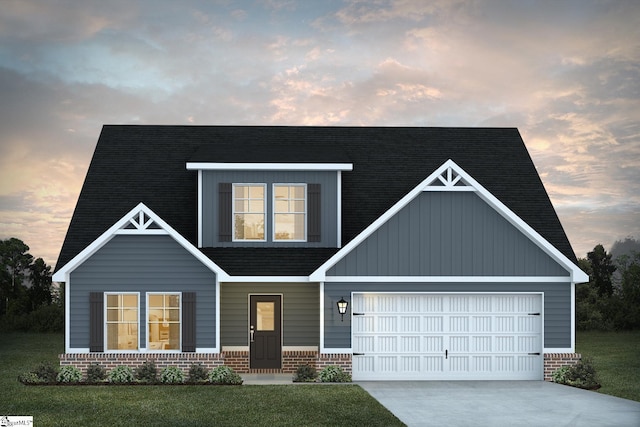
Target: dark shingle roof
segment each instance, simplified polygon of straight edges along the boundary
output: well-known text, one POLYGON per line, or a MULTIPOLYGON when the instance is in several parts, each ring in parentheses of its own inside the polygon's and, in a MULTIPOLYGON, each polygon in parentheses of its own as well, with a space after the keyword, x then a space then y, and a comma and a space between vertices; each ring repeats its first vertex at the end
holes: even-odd
MULTIPOLYGON (((60 268, 140 202, 144 203, 192 243, 197 244, 197 172, 185 169, 188 161, 211 162, 309 162, 354 163, 353 171, 342 173, 343 209, 342 244, 346 244, 448 159, 455 162, 571 260, 575 262, 576 258, 519 133, 516 128, 418 128, 396 127, 291 127, 269 126, 154 126, 106 125, 102 130, 56 266, 60 268)), ((230 273, 246 275, 273 274, 269 262, 283 254, 279 249, 233 249, 209 248, 202 251, 230 273), (237 257, 242 252, 244 263, 237 257)), ((286 274, 309 274, 335 251, 333 250, 287 249, 295 261, 286 274)))

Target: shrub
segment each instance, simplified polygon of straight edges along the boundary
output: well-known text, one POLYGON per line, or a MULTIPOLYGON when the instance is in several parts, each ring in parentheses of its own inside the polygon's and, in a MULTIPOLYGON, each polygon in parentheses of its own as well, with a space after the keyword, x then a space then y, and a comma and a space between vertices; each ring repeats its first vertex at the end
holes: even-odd
POLYGON ((323 369, 318 376, 321 382, 352 382, 351 375, 347 373, 339 366, 331 365, 323 369))
POLYGON ((194 383, 204 381, 206 381, 208 376, 208 370, 201 364, 191 364, 188 375, 188 381, 194 383))
POLYGON ((169 384, 184 383, 184 374, 181 369, 175 366, 168 366, 163 369, 161 373, 160 378, 161 383, 169 384))
POLYGON ((111 370, 108 375, 108 381, 112 383, 120 383, 118 384, 126 383, 130 383, 135 381, 133 370, 129 366, 120 365, 111 370))
POLYGON ((597 388, 600 386, 597 380, 596 372, 591 360, 588 358, 584 358, 574 365, 570 366, 564 366, 553 372, 552 377, 553 381, 559 384, 569 385, 575 387, 587 389, 592 389, 597 388))
POLYGON ((57 381, 57 377, 58 373, 57 367, 55 367, 48 362, 43 362, 38 364, 32 372, 37 375, 41 382, 48 382, 52 383, 57 381))
POLYGON ((80 382, 82 378, 82 374, 80 370, 74 366, 69 365, 67 366, 63 366, 57 376, 57 382, 67 383, 80 382))
POLYGON ((157 370, 156 366, 155 361, 151 360, 152 361, 146 361, 140 366, 135 370, 136 379, 142 382, 153 383, 157 382, 157 370))
POLYGON ((107 376, 106 370, 98 363, 92 363, 87 369, 87 382, 100 382, 105 380, 107 376))
POLYGON ((315 381, 318 375, 316 369, 312 366, 307 364, 298 366, 293 378, 293 382, 311 382, 315 381))
POLYGON ((232 368, 225 366, 218 366, 212 370, 209 374, 209 381, 214 384, 223 385, 240 385, 243 381, 239 374, 236 373, 232 368))
POLYGON ((38 376, 38 375, 33 372, 27 372, 20 375, 19 374, 18 380, 24 384, 35 384, 44 382, 38 376))

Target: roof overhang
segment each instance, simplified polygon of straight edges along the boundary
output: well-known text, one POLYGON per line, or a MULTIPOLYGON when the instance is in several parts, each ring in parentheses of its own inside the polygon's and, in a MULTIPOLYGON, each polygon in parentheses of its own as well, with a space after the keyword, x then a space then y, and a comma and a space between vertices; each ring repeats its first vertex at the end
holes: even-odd
POLYGON ((548 255, 568 271, 567 281, 574 283, 584 283, 589 281, 588 275, 511 210, 453 161, 449 159, 381 216, 311 274, 310 281, 325 281, 327 277, 326 272, 335 265, 419 195, 425 191, 474 191, 481 198, 548 255))
POLYGON ((272 171, 349 171, 353 170, 353 164, 349 163, 237 163, 215 162, 187 162, 186 167, 187 170, 219 170, 223 171, 234 170, 249 170, 272 171))

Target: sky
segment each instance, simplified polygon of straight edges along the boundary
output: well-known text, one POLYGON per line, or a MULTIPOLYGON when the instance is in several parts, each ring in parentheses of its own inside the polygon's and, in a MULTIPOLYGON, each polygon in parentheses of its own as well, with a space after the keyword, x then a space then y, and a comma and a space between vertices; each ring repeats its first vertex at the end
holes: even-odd
POLYGON ((640 1, 553 0, 491 1, 475 0, 305 0, 211 1, 199 0, 0 0, 0 238, 18 237, 31 247, 30 253, 54 266, 103 124, 413 126, 518 127, 577 256, 582 258, 599 242, 609 249, 614 241, 630 236, 640 238, 640 1))

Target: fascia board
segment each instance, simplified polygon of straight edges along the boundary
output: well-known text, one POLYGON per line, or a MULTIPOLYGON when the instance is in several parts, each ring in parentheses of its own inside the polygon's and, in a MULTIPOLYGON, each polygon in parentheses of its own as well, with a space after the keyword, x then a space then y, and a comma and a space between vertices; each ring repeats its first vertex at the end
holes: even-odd
POLYGON ((499 213, 509 222, 536 244, 542 250, 571 273, 571 281, 574 283, 583 283, 589 281, 589 277, 576 265, 536 231, 486 189, 472 177, 450 159, 453 170, 476 189, 478 195, 499 213))
MULTIPOLYGON (((59 282, 66 282, 68 273, 69 274, 94 254, 107 243, 116 235, 126 233, 121 233, 122 228, 129 223, 131 217, 141 212, 145 214, 163 230, 185 249, 206 266, 220 277, 220 281, 228 278, 228 274, 207 257, 174 229, 157 215, 143 203, 139 203, 138 205, 126 214, 112 226, 54 274, 52 280, 59 282)), ((158 234, 158 229, 150 229, 148 234, 158 234)), ((134 234, 145 234, 137 232, 134 234)))
POLYGON ((281 171, 349 171, 353 170, 353 164, 349 163, 234 163, 198 162, 187 162, 186 167, 187 170, 248 170, 281 171))
MULTIPOLYGON (((588 276, 544 238, 487 190, 453 161, 449 159, 369 226, 344 247, 312 273, 310 277, 310 281, 326 281, 326 272, 384 224, 426 189, 431 182, 450 168, 465 180, 469 186, 473 187, 481 198, 552 258, 570 272, 572 283, 583 283, 589 280, 588 276)), ((429 187, 430 191, 434 187, 429 187)))

